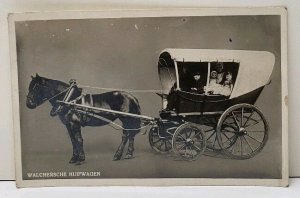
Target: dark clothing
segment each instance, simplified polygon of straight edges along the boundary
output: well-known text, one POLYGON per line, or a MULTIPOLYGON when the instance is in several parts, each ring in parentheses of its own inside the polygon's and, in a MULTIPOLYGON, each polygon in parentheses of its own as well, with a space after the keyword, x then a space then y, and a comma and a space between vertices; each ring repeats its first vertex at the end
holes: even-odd
MULTIPOLYGON (((201 81, 199 79, 198 81, 194 80, 191 82, 190 82, 188 87, 181 87, 181 90, 186 91, 193 93, 201 94, 204 93, 204 87, 201 81), (191 88, 195 88, 195 90, 193 89, 191 88)), ((168 104, 167 105, 166 110, 169 111, 174 109, 176 105, 178 96, 177 97, 176 90, 176 86, 177 88, 176 82, 171 89, 167 97, 168 104)))
POLYGON ((167 97, 168 104, 167 105, 166 110, 173 110, 175 108, 177 101, 177 95, 175 90, 176 88, 176 82, 173 87, 171 89, 167 97))
POLYGON ((192 80, 190 87, 190 91, 194 93, 200 94, 204 93, 204 87, 201 81, 199 79, 198 81, 194 80, 193 82, 192 80))

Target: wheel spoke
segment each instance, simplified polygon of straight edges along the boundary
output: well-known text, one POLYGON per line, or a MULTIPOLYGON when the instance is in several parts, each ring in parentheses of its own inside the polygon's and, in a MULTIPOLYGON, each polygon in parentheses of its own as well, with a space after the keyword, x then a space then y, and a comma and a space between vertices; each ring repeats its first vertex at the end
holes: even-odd
POLYGON ((197 146, 193 144, 192 146, 194 147, 201 152, 202 150, 197 146))
POLYGON ((253 137, 248 135, 247 133, 246 136, 247 136, 259 143, 262 144, 264 142, 261 142, 255 138, 253 138, 253 137))
POLYGON ((164 141, 165 147, 165 151, 169 150, 167 148, 167 141, 164 141))
POLYGON ((229 152, 230 150, 230 153, 233 153, 235 145, 234 143, 230 148, 229 152))
POLYGON ((214 132, 206 139, 208 140, 215 134, 217 133, 215 132, 214 132))
POLYGON ((172 145, 171 141, 169 140, 171 139, 167 139, 167 142, 171 145, 172 145))
POLYGON ((186 144, 184 144, 179 148, 177 149, 180 150, 184 148, 185 146, 186 148, 186 144))
POLYGON ((242 136, 247 144, 253 153, 253 151, 254 151, 252 147, 248 141, 244 136, 242 136))
POLYGON ((230 138, 224 133, 220 133, 222 134, 228 139, 230 138))
POLYGON ((239 137, 240 141, 240 145, 241 149, 240 147, 241 156, 243 156, 243 146, 242 139, 243 138, 239 137))
POLYGON ((234 134, 238 131, 229 131, 229 130, 224 128, 223 130, 229 133, 234 133, 234 134))
POLYGON ((210 129, 206 131, 204 131, 205 133, 210 132, 215 130, 215 128, 211 128, 213 129, 210 129))
POLYGON ((254 111, 252 111, 250 115, 247 119, 245 123, 244 122, 244 127, 246 125, 254 113, 254 111))
POLYGON ((158 141, 153 141, 153 144, 155 144, 159 142, 160 141, 162 140, 160 139, 156 140, 158 141))
POLYGON ((243 126, 243 117, 244 107, 242 107, 241 118, 241 122, 240 126, 243 126))
POLYGON ((214 140, 213 147, 215 147, 215 144, 217 140, 217 135, 216 135, 214 140))
POLYGON ((161 144, 157 147, 161 148, 161 147, 164 143, 164 141, 161 141, 161 144))
POLYGON ((186 145, 185 150, 185 151, 184 155, 187 156, 187 149, 188 149, 186 145))
POLYGON ((261 123, 259 122, 263 120, 261 119, 258 120, 253 123, 246 126, 246 124, 244 127, 245 129, 249 127, 251 127, 259 123, 261 123))
POLYGON ((229 141, 231 143, 234 141, 230 141, 234 138, 238 138, 236 137, 238 136, 234 135, 231 137, 223 143, 223 144, 229 141))
MULTIPOLYGON (((195 152, 192 152, 196 150, 192 149, 192 147, 190 146, 188 147, 190 152, 190 156, 192 156, 193 158, 194 154, 193 153, 195 152)), ((196 151, 196 153, 197 153, 197 152, 196 151)))
POLYGON ((196 133, 191 137, 189 138, 192 139, 193 139, 193 138, 198 136, 202 133, 199 131, 200 132, 193 131, 196 133))
POLYGON ((187 138, 190 138, 191 135, 193 130, 190 128, 189 127, 190 131, 189 129, 189 135, 188 133, 187 138))
POLYGON ((234 121, 230 123, 226 121, 224 121, 224 123, 225 125, 230 126, 235 123, 234 121))
POLYGON ((261 133, 265 133, 265 131, 253 130, 247 130, 247 132, 261 133))
POLYGON ((237 126, 240 127, 235 115, 233 112, 233 110, 231 113, 237 126))
POLYGON ((186 138, 185 138, 180 134, 177 135, 179 136, 184 140, 186 141, 186 138))

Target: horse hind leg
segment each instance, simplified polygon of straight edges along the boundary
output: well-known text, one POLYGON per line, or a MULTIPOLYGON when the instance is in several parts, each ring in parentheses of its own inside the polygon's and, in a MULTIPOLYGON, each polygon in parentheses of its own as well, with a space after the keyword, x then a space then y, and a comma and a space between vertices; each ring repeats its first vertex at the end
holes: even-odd
POLYGON ((134 158, 133 154, 134 150, 134 139, 136 134, 139 133, 140 124, 140 120, 138 119, 133 118, 125 121, 123 121, 123 126, 125 129, 129 129, 131 130, 126 130, 127 135, 128 133, 129 142, 127 152, 124 158, 126 159, 130 159, 134 158))
POLYGON ((130 134, 129 138, 129 142, 127 152, 124 158, 125 159, 130 159, 135 157, 133 157, 134 147, 134 135, 130 134))
POLYGON ((114 161, 120 160, 123 154, 123 151, 126 144, 128 140, 128 135, 124 130, 123 132, 122 139, 120 144, 113 158, 114 161))

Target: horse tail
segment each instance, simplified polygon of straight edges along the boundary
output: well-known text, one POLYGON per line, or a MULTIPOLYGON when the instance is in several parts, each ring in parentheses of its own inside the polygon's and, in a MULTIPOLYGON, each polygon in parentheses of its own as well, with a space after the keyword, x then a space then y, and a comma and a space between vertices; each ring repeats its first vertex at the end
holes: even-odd
POLYGON ((132 96, 132 102, 129 104, 131 105, 130 109, 133 109, 134 112, 131 113, 137 113, 135 114, 141 115, 141 110, 138 99, 136 97, 132 96))

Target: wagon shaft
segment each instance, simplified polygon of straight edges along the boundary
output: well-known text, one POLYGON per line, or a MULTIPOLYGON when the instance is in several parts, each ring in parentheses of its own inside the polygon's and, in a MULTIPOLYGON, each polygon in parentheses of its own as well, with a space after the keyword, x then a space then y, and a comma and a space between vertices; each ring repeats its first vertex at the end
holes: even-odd
POLYGON ((61 103, 65 105, 73 106, 77 108, 86 109, 93 111, 104 112, 109 113, 122 115, 127 116, 133 117, 137 118, 142 119, 153 121, 155 121, 155 118, 147 116, 141 115, 130 113, 117 111, 109 109, 102 108, 96 107, 87 106, 87 105, 76 104, 72 102, 56 101, 59 103, 61 103))

